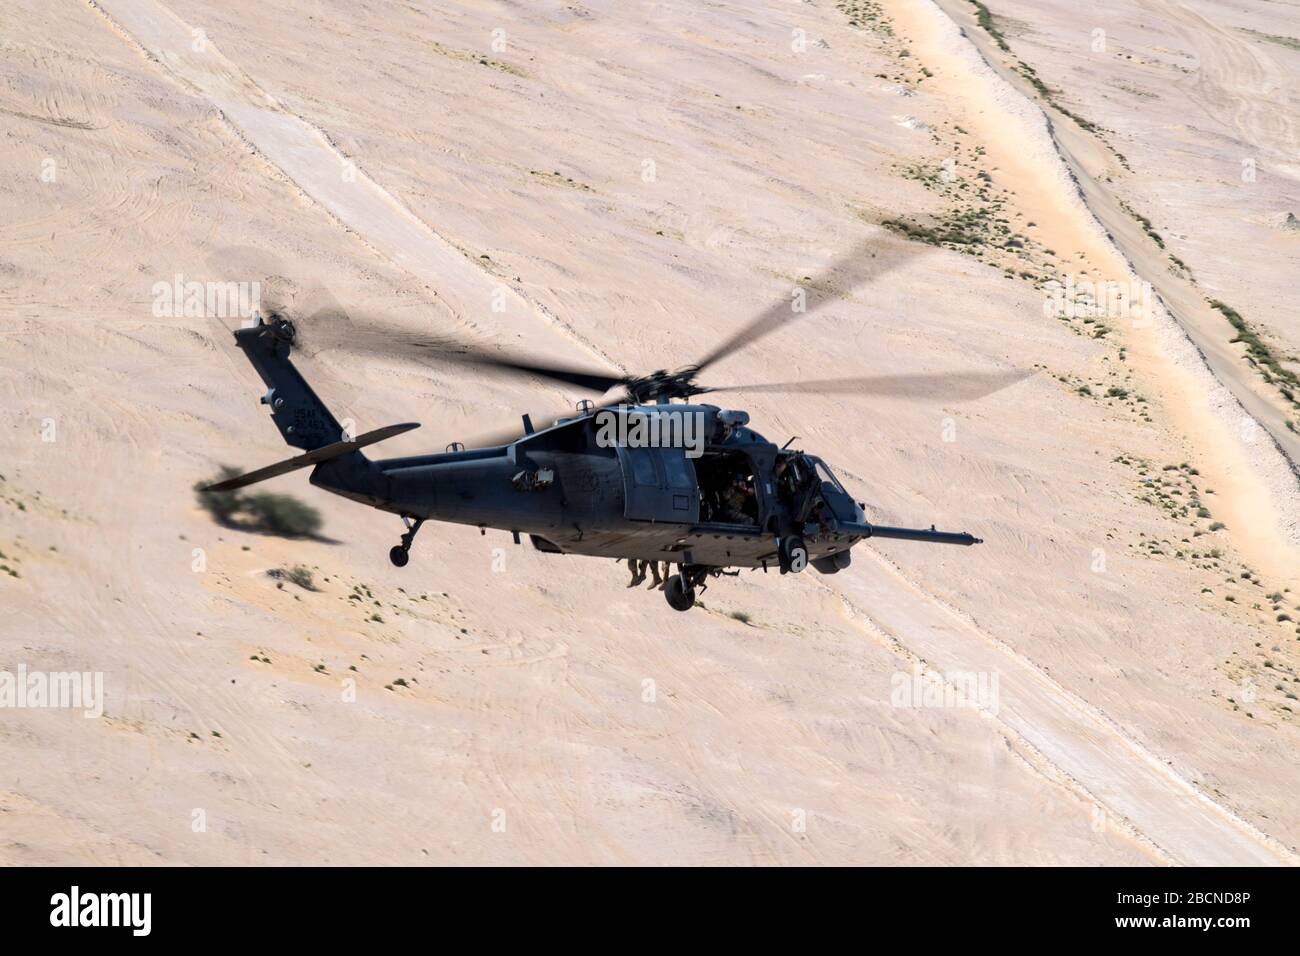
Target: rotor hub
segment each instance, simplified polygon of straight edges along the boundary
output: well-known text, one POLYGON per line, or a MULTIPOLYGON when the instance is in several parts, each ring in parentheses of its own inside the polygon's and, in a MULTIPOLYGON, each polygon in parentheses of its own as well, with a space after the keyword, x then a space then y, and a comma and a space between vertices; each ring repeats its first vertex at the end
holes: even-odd
POLYGON ((694 380, 699 368, 695 366, 689 366, 674 372, 661 369, 647 375, 627 381, 625 387, 633 400, 640 403, 676 399, 685 399, 706 390, 695 384, 694 380))
POLYGON ((296 330, 292 321, 277 312, 271 311, 264 316, 259 316, 259 323, 269 329, 272 335, 285 342, 292 344, 295 340, 296 330))

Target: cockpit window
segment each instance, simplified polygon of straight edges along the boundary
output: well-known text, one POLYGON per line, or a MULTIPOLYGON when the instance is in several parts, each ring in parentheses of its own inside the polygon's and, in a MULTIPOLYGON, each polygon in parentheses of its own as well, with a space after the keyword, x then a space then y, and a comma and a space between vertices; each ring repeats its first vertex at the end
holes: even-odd
POLYGON ((835 489, 842 493, 847 494, 837 478, 827 465, 819 459, 816 462, 816 470, 819 478, 824 481, 830 482, 835 489))

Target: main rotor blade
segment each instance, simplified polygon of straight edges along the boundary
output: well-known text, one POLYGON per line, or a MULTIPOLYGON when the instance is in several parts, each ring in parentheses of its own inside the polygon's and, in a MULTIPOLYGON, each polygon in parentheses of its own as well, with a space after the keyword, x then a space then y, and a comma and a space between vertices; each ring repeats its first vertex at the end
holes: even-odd
POLYGON ((434 361, 545 378, 601 393, 625 381, 625 377, 599 369, 534 360, 463 341, 410 330, 389 319, 369 314, 359 321, 335 304, 304 317, 295 327, 310 353, 331 349, 414 362, 434 361))
POLYGON ((413 350, 412 357, 429 357, 456 364, 488 368, 536 376, 574 385, 600 394, 626 381, 626 377, 576 366, 554 365, 520 359, 504 353, 492 353, 469 347, 446 347, 445 343, 414 341, 409 344, 413 350))
POLYGON ((939 401, 968 401, 984 397, 1030 377, 1032 372, 1014 370, 992 373, 905 374, 730 386, 704 388, 704 392, 736 391, 790 393, 851 394, 864 396, 939 401))
POLYGON ((694 368, 702 370, 766 336, 787 322, 792 322, 884 275, 927 251, 927 247, 917 243, 901 242, 876 235, 862 241, 815 276, 805 276, 786 299, 774 303, 697 362, 694 368), (796 303, 796 294, 801 289, 804 301, 796 303), (802 305, 802 311, 796 311, 796 305, 802 305))
POLYGON ((225 278, 245 278, 260 282, 262 313, 280 315, 295 324, 295 349, 310 358, 326 351, 336 350, 418 362, 436 361, 487 368, 549 379, 600 393, 625 382, 625 377, 605 370, 564 363, 553 363, 514 355, 473 343, 416 331, 393 318, 371 313, 360 316, 345 307, 321 284, 300 284, 286 277, 279 255, 256 247, 234 246, 223 248, 209 257, 209 265, 225 278))

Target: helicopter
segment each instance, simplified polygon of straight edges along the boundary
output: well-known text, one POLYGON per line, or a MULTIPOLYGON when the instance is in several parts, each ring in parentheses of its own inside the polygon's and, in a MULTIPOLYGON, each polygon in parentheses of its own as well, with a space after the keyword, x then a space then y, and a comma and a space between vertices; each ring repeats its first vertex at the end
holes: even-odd
POLYGON ((623 393, 599 404, 587 399, 551 424, 536 427, 528 414, 522 415, 522 431, 469 448, 455 441, 439 453, 372 460, 361 449, 420 427, 418 423, 395 424, 351 437, 320 399, 291 360, 300 329, 281 311, 268 310, 232 334, 268 390, 261 397, 286 443, 303 454, 200 489, 207 492, 226 492, 311 466, 310 483, 327 491, 400 517, 405 529, 388 556, 394 566, 406 567, 416 535, 426 522, 444 522, 509 532, 517 545, 524 534, 539 552, 623 559, 635 570, 637 561, 677 566, 662 587, 670 607, 689 611, 710 579, 754 569, 833 574, 850 567, 852 547, 868 539, 895 539, 966 546, 983 543, 970 533, 874 525, 821 457, 790 447, 795 438, 779 447, 750 427, 748 412, 697 401, 697 396, 731 390, 908 396, 940 389, 959 399, 981 397, 1026 377, 1018 372, 904 375, 720 387, 699 384, 697 377, 714 363, 776 328, 780 312, 768 310, 694 364, 638 376, 543 362, 467 344, 456 345, 406 338, 400 343, 408 351, 476 367, 541 378, 604 394, 618 388, 623 393))

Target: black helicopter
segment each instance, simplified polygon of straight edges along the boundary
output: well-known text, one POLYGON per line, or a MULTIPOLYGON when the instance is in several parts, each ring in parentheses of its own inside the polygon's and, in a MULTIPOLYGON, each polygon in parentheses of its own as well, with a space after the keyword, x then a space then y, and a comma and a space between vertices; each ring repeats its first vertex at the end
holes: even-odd
POLYGON ((982 542, 972 534, 874 525, 821 458, 770 442, 749 427, 748 413, 690 401, 697 395, 740 388, 769 392, 810 391, 902 396, 942 391, 949 398, 975 398, 1025 378, 1021 373, 972 373, 944 376, 909 375, 713 388, 695 382, 700 372, 775 328, 783 316, 770 309, 692 366, 637 377, 536 362, 475 348, 406 340, 405 350, 475 366, 546 378, 604 394, 619 387, 624 394, 598 405, 581 401, 573 414, 539 428, 524 414, 521 435, 469 449, 455 442, 442 453, 380 460, 369 460, 360 449, 418 427, 416 423, 394 425, 350 437, 289 359, 298 333, 292 320, 271 310, 233 336, 269 390, 261 397, 286 442, 306 453, 205 488, 209 492, 228 491, 312 465, 311 484, 402 518, 407 529, 389 555, 394 566, 405 567, 416 534, 427 520, 509 531, 517 544, 524 533, 539 551, 675 564, 663 590, 673 609, 688 611, 707 579, 743 568, 800 572, 808 566, 829 575, 849 567, 853 545, 868 538, 889 538, 970 546, 982 542))

